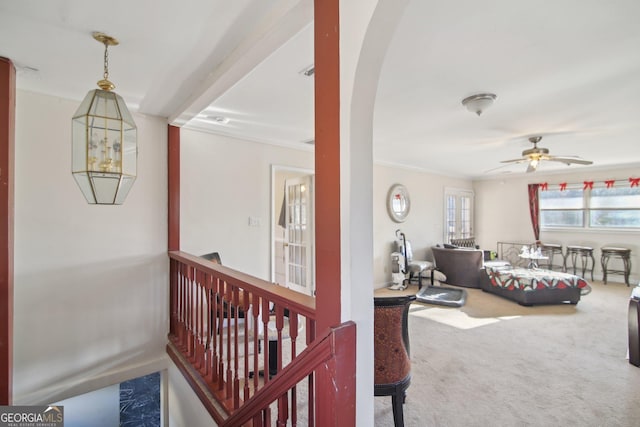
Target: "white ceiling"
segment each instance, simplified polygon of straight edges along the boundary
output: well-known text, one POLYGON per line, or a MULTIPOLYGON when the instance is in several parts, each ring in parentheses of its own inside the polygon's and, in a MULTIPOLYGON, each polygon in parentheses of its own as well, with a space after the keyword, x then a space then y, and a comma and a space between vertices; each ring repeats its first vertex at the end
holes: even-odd
MULTIPOLYGON (((485 172, 501 166, 500 160, 517 158, 528 147, 527 136, 543 135, 540 146, 548 148, 553 155, 576 155, 594 162, 593 167, 544 162, 537 173, 578 168, 607 168, 615 165, 640 166, 640 24, 640 1, 636 0, 560 0, 545 2, 518 2, 511 0, 483 0, 436 1, 412 0, 409 5, 386 55, 376 100, 374 132, 374 156, 378 162, 455 175, 480 178, 497 174, 525 172, 526 165, 519 164, 485 172), (497 101, 480 117, 465 110, 459 101, 479 91, 496 93, 497 101)), ((13 60, 18 70, 18 88, 79 100, 102 78, 103 47, 91 38, 91 31, 103 31, 119 39, 120 45, 109 49, 110 79, 133 111, 162 116, 174 123, 256 141, 306 148, 313 137, 313 79, 299 73, 314 62, 310 0, 134 0, 113 0, 107 3, 85 0, 0 0, 0 54, 13 60), (229 118, 227 125, 200 119, 204 116, 229 118)))

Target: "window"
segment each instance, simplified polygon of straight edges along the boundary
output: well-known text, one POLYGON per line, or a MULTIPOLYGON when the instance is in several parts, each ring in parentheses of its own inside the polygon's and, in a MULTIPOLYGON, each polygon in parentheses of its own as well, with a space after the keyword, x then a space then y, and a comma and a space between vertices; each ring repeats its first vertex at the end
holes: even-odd
POLYGON ((600 229, 605 228, 640 229, 640 187, 615 187, 607 188, 603 186, 585 189, 580 185, 575 185, 568 185, 564 191, 556 190, 539 191, 540 223, 541 227, 552 228, 556 227, 567 228, 587 228, 600 229))
POLYGON ((539 191, 540 223, 541 227, 584 227, 584 201, 582 188, 571 188, 567 187, 564 191, 554 190, 539 191))
POLYGON ((640 188, 636 187, 628 188, 598 188, 591 190, 590 198, 589 221, 589 227, 607 228, 611 227, 620 228, 640 228, 640 188))
POLYGON ((445 228, 444 226, 445 233, 444 240, 448 243, 455 238, 466 238, 473 237, 473 192, 469 190, 445 189, 445 228))

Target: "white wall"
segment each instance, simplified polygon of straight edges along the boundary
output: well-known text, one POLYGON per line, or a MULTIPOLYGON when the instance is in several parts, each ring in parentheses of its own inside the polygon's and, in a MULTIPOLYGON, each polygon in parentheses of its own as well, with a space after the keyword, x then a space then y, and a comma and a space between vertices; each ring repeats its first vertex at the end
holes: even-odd
POLYGON ((169 407, 168 414, 168 427, 186 427, 207 426, 212 427, 217 425, 203 405, 181 372, 175 365, 171 364, 168 370, 168 403, 169 407))
POLYGON ((14 356, 14 404, 36 404, 60 400, 166 368, 165 344, 168 329, 167 208, 167 127, 163 119, 135 115, 139 137, 138 178, 123 206, 102 206, 88 205, 71 175, 71 118, 78 106, 78 102, 18 91, 16 108, 15 199, 14 356))
POLYGON ((430 246, 443 243, 444 227, 444 188, 449 187, 467 189, 472 189, 472 184, 470 180, 452 178, 432 174, 427 172, 379 165, 374 165, 374 199, 373 214, 374 236, 374 286, 377 288, 386 286, 391 280, 391 266, 390 255, 395 249, 395 230, 400 229, 411 243, 415 260, 432 260, 430 246), (410 212, 405 222, 401 223, 394 222, 387 213, 387 200, 388 192, 392 184, 403 184, 407 189, 410 197, 411 205, 410 212))
MULTIPOLYGON (((271 208, 271 165, 313 169, 313 153, 209 134, 182 128, 181 133, 181 250, 198 255, 219 250, 224 264, 266 280, 271 280, 270 262, 272 213, 271 208), (249 226, 249 216, 261 219, 260 227, 249 226)), ((390 257, 395 239, 395 230, 400 228, 411 241, 416 259, 431 259, 429 247, 442 242, 444 218, 443 200, 445 187, 472 189, 471 180, 440 176, 417 170, 379 165, 374 165, 373 197, 374 287, 382 287, 390 281, 390 257), (394 223, 387 213, 386 200, 389 188, 396 183, 402 183, 407 187, 411 197, 411 211, 405 223, 394 223)))
POLYGON ((181 250, 197 255, 218 251, 223 264, 265 280, 271 280, 271 164, 310 169, 314 167, 313 152, 304 151, 257 143, 195 131, 182 128, 181 133, 181 250), (260 226, 249 226, 249 216, 260 220, 260 226))
POLYGON ((64 427, 112 427, 120 425, 120 386, 117 384, 111 386, 105 387, 98 390, 51 404, 64 407, 64 427))
MULTIPOLYGON (((479 181, 474 182, 476 206, 476 231, 484 249, 495 249, 498 241, 535 241, 528 208, 527 184, 532 183, 541 183, 546 182, 551 186, 562 182, 579 183, 586 181, 602 181, 612 179, 628 180, 628 178, 638 176, 638 168, 587 171, 578 168, 570 167, 573 173, 539 174, 531 174, 523 176, 506 177, 502 179, 479 181)), ((602 280, 600 264, 600 247, 607 245, 618 245, 630 248, 632 252, 632 283, 637 283, 640 276, 640 232, 626 231, 622 232, 608 231, 561 230, 541 230, 540 237, 541 242, 558 243, 565 245, 580 245, 593 247, 596 267, 594 274, 594 280, 602 280)), ((617 275, 609 276, 608 281, 622 282, 624 277, 617 275)))

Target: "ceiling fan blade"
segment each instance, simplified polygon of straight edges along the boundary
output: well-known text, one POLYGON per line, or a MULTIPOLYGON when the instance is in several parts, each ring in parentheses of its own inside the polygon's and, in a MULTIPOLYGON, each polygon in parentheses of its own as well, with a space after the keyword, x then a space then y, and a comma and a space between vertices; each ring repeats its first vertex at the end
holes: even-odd
POLYGON ((515 164, 524 162, 530 160, 527 158, 517 158, 519 159, 504 160, 499 163, 515 163, 515 164))
POLYGON ((488 170, 485 170, 484 173, 488 173, 510 166, 510 164, 505 164, 488 170))
POLYGON ((568 165, 573 164, 590 165, 594 163, 591 161, 573 157, 563 157, 549 156, 546 160, 554 161, 564 163, 568 165))

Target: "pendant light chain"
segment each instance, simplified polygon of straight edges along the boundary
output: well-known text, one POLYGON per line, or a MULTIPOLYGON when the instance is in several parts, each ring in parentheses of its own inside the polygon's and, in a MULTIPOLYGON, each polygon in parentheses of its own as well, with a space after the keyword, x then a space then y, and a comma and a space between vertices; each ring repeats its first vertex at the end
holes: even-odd
POLYGON ((105 80, 108 80, 108 45, 109 44, 105 43, 104 62, 104 73, 103 75, 105 80))
POLYGON ((100 32, 94 32, 93 35, 94 39, 102 43, 105 47, 104 54, 104 66, 103 79, 97 83, 99 88, 103 90, 108 91, 115 89, 115 85, 108 80, 109 73, 108 66, 108 46, 118 45, 118 41, 112 37, 100 32))

